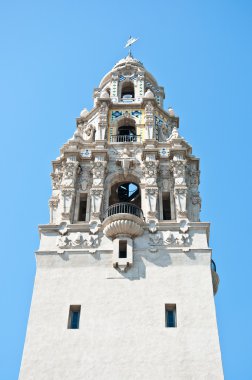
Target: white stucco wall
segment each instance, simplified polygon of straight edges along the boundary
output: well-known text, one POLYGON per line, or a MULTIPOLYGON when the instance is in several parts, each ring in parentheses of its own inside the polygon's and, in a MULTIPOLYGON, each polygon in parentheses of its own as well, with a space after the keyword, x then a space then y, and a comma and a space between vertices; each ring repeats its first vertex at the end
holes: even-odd
POLYGON ((210 250, 206 249, 185 253, 170 249, 161 249, 156 253, 134 249, 134 267, 123 275, 112 267, 112 252, 92 254, 88 253, 48 254, 41 252, 37 254, 37 271, 29 322, 20 376, 20 380, 40 380, 123 379, 223 379, 222 369, 210 267, 210 250), (66 329, 70 304, 81 304, 80 328, 76 330, 66 329), (175 303, 177 307, 177 328, 165 328, 165 303, 175 303))

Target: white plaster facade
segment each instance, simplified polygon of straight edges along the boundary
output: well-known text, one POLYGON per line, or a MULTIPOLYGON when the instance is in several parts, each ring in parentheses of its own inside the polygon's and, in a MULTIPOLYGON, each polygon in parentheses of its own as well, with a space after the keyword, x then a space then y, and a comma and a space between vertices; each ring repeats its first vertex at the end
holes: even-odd
POLYGON ((37 270, 30 314, 19 380, 142 379, 223 379, 223 375, 214 300, 219 281, 218 276, 211 263, 211 250, 209 246, 209 223, 200 222, 201 199, 198 191, 199 179, 199 161, 192 153, 191 146, 178 134, 179 120, 172 109, 165 111, 163 107, 164 91, 141 63, 129 56, 118 62, 102 80, 99 87, 94 92, 94 107, 90 112, 83 110, 77 121, 77 128, 72 138, 62 147, 60 157, 53 161, 52 186, 52 195, 49 201, 50 224, 39 226, 40 246, 36 253, 37 270), (69 305, 81 305, 79 329, 68 329, 69 305), (165 327, 165 308, 167 304, 176 304, 176 327, 165 327), (127 246, 126 257, 120 257, 120 244, 122 240, 127 246), (125 185, 130 183, 138 189, 132 192, 123 193, 125 185), (127 202, 121 200, 126 196, 127 202))

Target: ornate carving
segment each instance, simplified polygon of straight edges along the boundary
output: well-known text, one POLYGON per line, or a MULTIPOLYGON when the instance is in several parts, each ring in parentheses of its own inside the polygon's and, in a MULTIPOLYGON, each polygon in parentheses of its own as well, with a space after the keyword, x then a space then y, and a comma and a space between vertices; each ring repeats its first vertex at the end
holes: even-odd
POLYGON ((154 127, 155 123, 154 116, 154 107, 151 101, 148 101, 145 107, 145 123, 147 135, 148 139, 153 139, 154 137, 154 127))
POLYGON ((94 141, 94 135, 96 130, 94 126, 91 124, 87 125, 84 125, 83 132, 83 138, 85 142, 90 142, 94 141))
POLYGON ((191 220, 195 222, 198 222, 199 220, 199 216, 201 208, 201 198, 199 194, 199 192, 194 192, 196 193, 192 193, 190 197, 192 203, 191 216, 191 220))
POLYGON ((189 169, 189 186, 192 190, 196 190, 197 191, 199 183, 199 176, 200 172, 198 170, 194 169, 189 169))
POLYGON ((92 171, 91 169, 93 176, 93 185, 96 186, 101 186, 103 183, 105 173, 106 165, 107 167, 107 162, 105 161, 92 161, 92 171))
POLYGON ((157 177, 159 161, 155 160, 144 160, 142 166, 143 172, 145 176, 147 186, 148 185, 156 185, 157 181, 157 177))
POLYGON ((187 189, 185 188, 175 188, 174 190, 175 202, 177 214, 177 217, 186 217, 187 215, 186 205, 187 189))
POLYGON ((67 235, 62 235, 58 236, 56 245, 61 249, 72 248, 94 248, 98 246, 99 244, 98 235, 90 235, 87 237, 83 236, 80 232, 76 232, 78 233, 67 235))
POLYGON ((175 182, 175 186, 178 185, 185 185, 185 178, 186 170, 185 172, 186 166, 186 160, 184 160, 179 154, 175 156, 174 156, 172 161, 171 164, 171 169, 172 169, 175 182))
POLYGON ((62 192, 63 197, 65 198, 69 198, 73 196, 75 192, 73 189, 63 189, 62 192))
POLYGON ((55 210, 58 206, 59 201, 59 197, 57 196, 55 197, 51 197, 49 200, 49 204, 50 208, 53 208, 55 210))
POLYGON ((156 188, 147 188, 145 189, 145 193, 147 200, 147 213, 148 217, 155 218, 156 216, 156 207, 158 192, 158 188, 154 187, 156 188))
POLYGON ((179 232, 178 234, 174 234, 170 231, 167 232, 167 235, 165 241, 162 234, 160 231, 157 232, 153 234, 149 234, 149 245, 152 246, 189 246, 191 243, 191 238, 189 234, 190 233, 183 233, 179 232))
POLYGON ((178 131, 177 127, 178 126, 174 125, 172 131, 172 133, 170 137, 171 139, 175 139, 180 137, 178 131))
POLYGON ((97 132, 95 135, 95 139, 98 140, 104 140, 105 138, 105 132, 107 128, 108 121, 107 118, 108 120, 107 114, 108 116, 108 107, 106 103, 107 102, 102 102, 100 106, 99 113, 98 131, 97 132))
POLYGON ((160 232, 156 232, 156 233, 149 234, 149 244, 152 246, 158 245, 162 245, 164 244, 163 239, 163 238, 160 232))
POLYGON ((86 191, 89 186, 90 186, 90 172, 89 167, 85 166, 81 168, 81 171, 79 177, 78 176, 77 188, 83 190, 81 191, 86 191))
POLYGON ((126 148, 124 148, 122 154, 120 154, 121 158, 117 163, 121 165, 125 178, 128 175, 130 166, 134 166, 133 165, 135 161, 135 158, 129 157, 131 156, 130 151, 126 148))
POLYGON ((161 127, 159 129, 159 140, 162 141, 166 141, 170 138, 172 131, 172 127, 171 123, 162 123, 161 127))
POLYGON ((104 228, 104 232, 107 237, 111 237, 114 238, 118 235, 128 235, 132 238, 134 238, 142 235, 144 231, 141 225, 132 220, 126 219, 121 219, 119 220, 115 220, 110 223, 104 228))
POLYGON ((93 188, 90 190, 91 200, 91 217, 94 218, 99 218, 101 208, 101 204, 103 195, 103 189, 99 189, 93 188))
POLYGON ((77 172, 79 165, 78 161, 71 161, 69 160, 63 164, 63 176, 62 183, 61 183, 64 188, 71 187, 73 187, 75 182, 77 172))

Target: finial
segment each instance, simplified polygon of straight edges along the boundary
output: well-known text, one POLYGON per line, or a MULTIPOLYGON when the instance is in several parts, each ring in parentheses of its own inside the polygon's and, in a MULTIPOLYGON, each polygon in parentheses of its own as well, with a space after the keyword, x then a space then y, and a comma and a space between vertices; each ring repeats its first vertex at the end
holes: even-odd
POLYGON ((129 51, 128 56, 132 58, 133 58, 132 54, 131 53, 131 47, 130 49, 131 45, 132 45, 139 39, 137 38, 136 38, 129 36, 129 38, 125 46, 125 48, 129 47, 129 51))

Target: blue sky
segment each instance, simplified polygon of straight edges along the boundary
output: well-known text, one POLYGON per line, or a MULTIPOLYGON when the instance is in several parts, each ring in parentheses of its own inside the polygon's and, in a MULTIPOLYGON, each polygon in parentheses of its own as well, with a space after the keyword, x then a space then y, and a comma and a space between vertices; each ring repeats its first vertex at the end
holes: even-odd
POLYGON ((180 119, 180 133, 193 146, 193 153, 201 159, 201 171, 202 221, 211 221, 211 245, 221 282, 216 299, 217 315, 225 376, 227 380, 252 379, 251 352, 252 331, 251 326, 251 279, 252 257, 249 238, 250 234, 251 203, 250 199, 251 179, 250 157, 251 145, 251 115, 252 55, 251 51, 252 23, 252 5, 250 1, 218 0, 206 1, 166 0, 125 2, 111 1, 26 1, 10 1, 0 2, 0 90, 1 153, 1 246, 0 283, 1 287, 0 340, 0 379, 17 379, 21 359, 32 292, 35 269, 34 252, 39 246, 37 225, 49 222, 48 201, 51 190, 50 176, 52 160, 58 156, 60 147, 75 131, 75 120, 84 106, 91 110, 93 88, 97 87, 101 78, 116 62, 127 54, 123 47, 129 34, 140 38, 133 50, 134 54, 166 89, 165 110, 171 105, 180 119))

